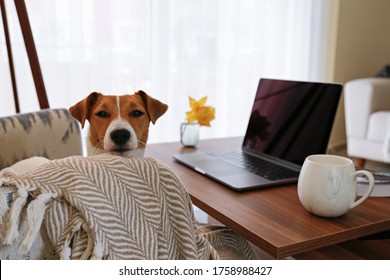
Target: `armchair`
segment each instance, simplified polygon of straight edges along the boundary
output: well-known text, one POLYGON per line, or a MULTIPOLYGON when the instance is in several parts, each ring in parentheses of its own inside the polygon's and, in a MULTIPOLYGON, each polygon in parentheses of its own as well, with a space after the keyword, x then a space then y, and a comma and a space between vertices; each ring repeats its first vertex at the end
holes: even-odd
POLYGON ((346 133, 347 139, 347 152, 349 156, 357 158, 357 167, 363 167, 365 160, 369 160, 390 163, 390 78, 363 78, 350 81, 346 83, 344 88, 345 108, 346 133))
POLYGON ((42 156, 51 159, 56 159, 74 155, 82 155, 82 144, 80 128, 77 122, 70 115, 66 109, 47 109, 31 113, 19 114, 12 116, 0 118, 0 170, 13 164, 23 159, 35 156, 42 156))
POLYGON ((82 149, 79 125, 65 109, 43 111, 0 118, 0 259, 178 259, 255 259, 256 255, 248 243, 242 236, 223 226, 214 226, 196 223, 190 198, 179 178, 172 171, 150 158, 131 159, 107 155, 89 157, 73 156, 82 154, 82 149), (43 156, 50 159, 57 159, 38 168, 33 168, 20 172, 13 167, 6 168, 18 161, 32 156, 43 156))

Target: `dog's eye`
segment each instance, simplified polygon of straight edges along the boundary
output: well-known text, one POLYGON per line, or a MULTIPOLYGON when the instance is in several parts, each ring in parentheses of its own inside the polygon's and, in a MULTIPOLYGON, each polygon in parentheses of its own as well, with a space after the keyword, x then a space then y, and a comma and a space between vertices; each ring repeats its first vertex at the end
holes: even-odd
POLYGON ((134 117, 139 117, 145 114, 141 111, 139 110, 135 110, 131 112, 131 115, 134 117))
POLYGON ((107 112, 103 111, 98 111, 100 112, 96 113, 96 117, 97 116, 101 118, 105 118, 109 117, 109 114, 107 112))

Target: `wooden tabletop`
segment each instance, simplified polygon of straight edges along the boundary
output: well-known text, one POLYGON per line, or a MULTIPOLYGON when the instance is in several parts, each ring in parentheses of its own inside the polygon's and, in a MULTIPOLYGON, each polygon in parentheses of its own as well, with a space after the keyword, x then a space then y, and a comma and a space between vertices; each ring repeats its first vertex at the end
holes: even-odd
MULTIPOLYGON (((390 230, 390 198, 383 198, 375 197, 370 198, 341 217, 335 218, 322 218, 314 215, 305 210, 299 201, 296 185, 282 186, 242 192, 236 192, 188 168, 177 162, 172 158, 172 154, 194 152, 195 148, 185 148, 178 142, 173 143, 148 144, 146 155, 154 158, 161 163, 171 168, 183 182, 189 193, 194 204, 220 222, 241 234, 254 244, 277 259, 320 248, 376 233, 390 230)), ((196 149, 203 150, 211 150, 232 148, 241 146, 242 138, 225 138, 225 139, 201 140, 196 149)))

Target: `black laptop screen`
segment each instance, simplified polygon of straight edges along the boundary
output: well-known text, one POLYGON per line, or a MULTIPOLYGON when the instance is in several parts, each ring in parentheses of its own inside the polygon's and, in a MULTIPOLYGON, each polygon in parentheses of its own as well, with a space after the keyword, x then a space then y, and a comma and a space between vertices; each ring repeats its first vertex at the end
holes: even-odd
POLYGON ((332 84, 277 80, 265 79, 261 79, 258 88, 243 144, 243 148, 256 153, 265 154, 302 165, 306 157, 311 154, 325 153, 327 148, 328 143, 342 88, 340 84, 332 84))

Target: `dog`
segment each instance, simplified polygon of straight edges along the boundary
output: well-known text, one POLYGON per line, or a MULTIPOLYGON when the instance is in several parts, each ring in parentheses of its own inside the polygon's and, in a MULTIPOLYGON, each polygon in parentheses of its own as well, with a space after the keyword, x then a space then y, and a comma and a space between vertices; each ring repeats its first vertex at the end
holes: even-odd
MULTIPOLYGON (((71 116, 80 122, 83 129, 86 119, 90 124, 89 133, 87 139, 87 151, 88 155, 95 155, 103 153, 108 153, 125 157, 134 158, 143 156, 145 152, 145 148, 148 138, 148 134, 150 122, 155 123, 168 109, 167 105, 151 97, 141 90, 131 95, 113 96, 108 96, 95 92, 68 109, 71 116)), ((19 161, 11 166, 15 172, 19 173, 44 164, 51 161, 46 158, 36 156, 19 161)))
POLYGON ((142 90, 130 95, 112 96, 102 94, 97 92, 93 92, 84 99, 69 108, 69 112, 71 116, 81 123, 81 127, 84 128, 86 119, 90 123, 87 139, 87 155, 95 155, 105 153, 131 158, 135 158, 144 156, 146 144, 148 139, 150 121, 153 125, 167 110, 168 106, 158 100, 151 97, 142 90))

